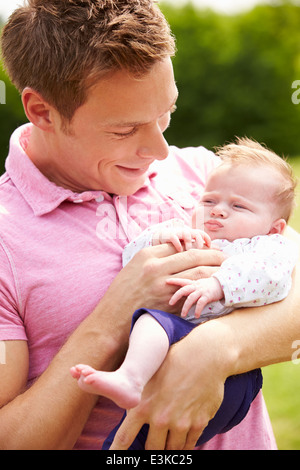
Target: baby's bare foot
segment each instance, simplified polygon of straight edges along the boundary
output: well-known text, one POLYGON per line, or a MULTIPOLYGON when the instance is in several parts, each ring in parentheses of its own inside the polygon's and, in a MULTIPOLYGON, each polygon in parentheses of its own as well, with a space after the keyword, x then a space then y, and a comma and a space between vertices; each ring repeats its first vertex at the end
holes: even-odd
POLYGON ((129 377, 123 372, 120 369, 114 372, 108 372, 98 371, 89 366, 80 364, 72 368, 70 372, 73 377, 78 380, 78 384, 81 389, 89 393, 105 396, 113 401, 122 408, 129 409, 138 405, 140 401, 142 392, 142 385, 138 383, 136 379, 129 377))

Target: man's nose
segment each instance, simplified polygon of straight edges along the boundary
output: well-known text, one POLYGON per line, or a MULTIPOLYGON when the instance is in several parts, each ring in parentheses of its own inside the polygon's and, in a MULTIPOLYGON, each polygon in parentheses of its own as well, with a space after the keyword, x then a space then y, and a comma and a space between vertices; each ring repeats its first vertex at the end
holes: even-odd
POLYGON ((148 129, 145 133, 142 140, 139 148, 138 153, 140 157, 145 158, 160 160, 164 160, 168 156, 169 152, 169 147, 167 142, 164 137, 163 133, 158 124, 148 129))

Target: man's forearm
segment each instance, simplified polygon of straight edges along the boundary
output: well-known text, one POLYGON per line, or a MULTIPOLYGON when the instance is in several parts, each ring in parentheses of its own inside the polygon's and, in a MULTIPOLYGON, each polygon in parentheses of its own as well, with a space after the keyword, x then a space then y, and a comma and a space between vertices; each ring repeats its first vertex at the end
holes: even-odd
POLYGON ((300 340, 300 291, 296 287, 300 282, 300 267, 298 266, 294 273, 293 286, 287 298, 283 301, 262 307, 239 309, 228 315, 201 325, 190 333, 188 340, 193 342, 196 348, 197 343, 206 341, 212 355, 217 348, 218 352, 216 357, 221 358, 223 365, 227 372, 227 376, 241 373, 272 364, 291 360, 293 352, 292 345, 295 340, 300 340))
MULTIPOLYGON (((293 342, 300 339, 300 291, 298 287, 300 283, 300 262, 299 260, 293 273, 292 287, 287 297, 282 301, 261 307, 239 309, 228 315, 204 324, 194 330, 188 337, 196 344, 202 337, 210 343, 212 348, 219 348, 224 365, 228 370, 227 376, 242 373, 260 367, 291 360, 293 352, 293 342)), ((300 234, 288 226, 284 235, 298 244, 300 253, 300 234)))
POLYGON ((84 362, 101 369, 112 370, 116 367, 122 359, 127 344, 130 322, 130 312, 126 316, 122 310, 123 321, 118 311, 114 313, 112 300, 109 296, 102 300, 97 308, 79 327, 71 336, 45 372, 29 389, 5 406, 0 411, 0 449, 71 449, 80 435, 85 424, 98 398, 81 391, 76 382, 70 375, 70 368, 77 363, 84 362), (117 312, 120 318, 117 322, 117 312))

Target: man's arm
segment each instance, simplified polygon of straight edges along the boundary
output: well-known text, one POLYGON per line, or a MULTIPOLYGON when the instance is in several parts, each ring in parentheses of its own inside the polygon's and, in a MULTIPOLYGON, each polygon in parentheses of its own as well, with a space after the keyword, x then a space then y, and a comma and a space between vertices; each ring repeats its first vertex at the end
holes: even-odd
MULTIPOLYGON (((298 287, 300 282, 300 260, 297 261, 296 267, 293 273, 292 288, 287 298, 280 302, 264 307, 252 309, 243 309, 236 312, 230 323, 230 331, 233 338, 237 338, 237 358, 233 365, 234 366, 233 373, 239 373, 256 368, 282 362, 290 361, 293 353, 292 344, 294 340, 300 339, 300 292, 298 287), (238 329, 243 330, 245 325, 247 331, 238 331, 238 329)), ((296 242, 300 248, 300 235, 289 227, 285 235, 296 242)), ((224 317, 224 326, 228 328, 226 320, 224 317)))
MULTIPOLYGON (((300 263, 298 262, 293 278, 293 286, 287 298, 280 302, 262 307, 240 309, 227 316, 204 323, 196 328, 180 342, 172 346, 164 364, 146 387, 141 405, 129 411, 116 436, 111 449, 128 449, 142 425, 146 422, 151 424, 146 445, 148 449, 193 449, 197 440, 218 409, 223 399, 224 383, 227 377, 272 364, 291 360, 293 342, 300 339, 300 292, 298 287, 300 282, 300 263)), ((288 230, 287 235, 297 241, 300 247, 300 235, 288 230)))
POLYGON ((91 411, 96 402, 96 398, 91 395, 81 393, 77 385, 70 375, 69 368, 79 359, 85 359, 96 366, 114 369, 121 358, 126 342, 125 336, 128 331, 127 325, 124 326, 122 335, 116 335, 106 319, 105 299, 82 325, 76 330, 41 377, 34 383, 30 389, 25 390, 28 367, 28 350, 26 341, 14 342, 6 342, 6 364, 0 365, 1 394, 0 427, 0 449, 34 449, 71 449, 81 433, 91 411), (102 332, 98 330, 103 321, 107 322, 102 332))
POLYGON ((174 250, 168 244, 144 249, 117 276, 96 308, 73 333, 42 375, 29 389, 24 391, 27 378, 28 364, 28 352, 26 342, 7 342, 7 350, 6 365, 0 365, 1 400, 0 419, 0 449, 71 449, 79 437, 97 398, 81 391, 68 370, 77 363, 87 363, 95 368, 103 370, 114 370, 123 358, 127 346, 132 315, 134 310, 148 304, 152 308, 167 307, 169 299, 175 289, 166 286, 165 279, 176 273, 188 272, 192 276, 199 276, 199 271, 206 275, 200 265, 221 265, 221 253, 213 252, 185 253, 173 254, 174 250))

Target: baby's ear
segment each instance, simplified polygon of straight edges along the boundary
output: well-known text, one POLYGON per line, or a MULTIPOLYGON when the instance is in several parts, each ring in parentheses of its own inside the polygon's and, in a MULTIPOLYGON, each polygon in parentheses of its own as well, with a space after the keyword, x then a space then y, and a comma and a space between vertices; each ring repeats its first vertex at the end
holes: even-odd
POLYGON ((276 219, 272 224, 271 228, 269 232, 269 235, 274 234, 283 234, 284 231, 287 225, 285 220, 283 219, 276 219))

